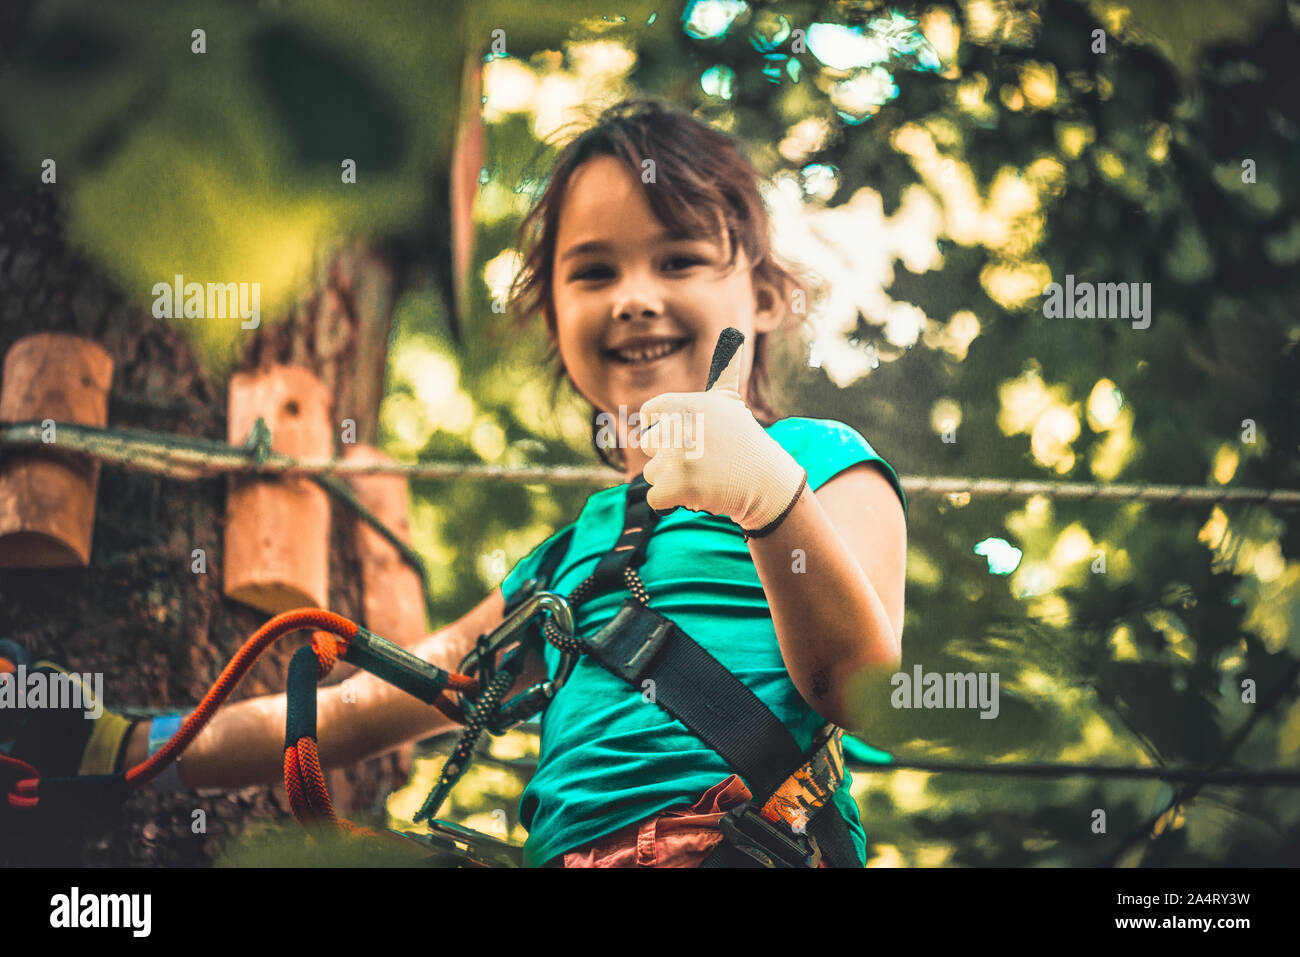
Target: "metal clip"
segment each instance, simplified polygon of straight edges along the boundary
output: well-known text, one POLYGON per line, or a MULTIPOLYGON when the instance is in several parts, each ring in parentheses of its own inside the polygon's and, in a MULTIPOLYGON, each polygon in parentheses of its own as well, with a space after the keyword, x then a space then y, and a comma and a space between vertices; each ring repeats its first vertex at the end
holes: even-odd
MULTIPOLYGON (((573 612, 567 600, 559 594, 542 591, 529 596, 493 631, 479 638, 475 648, 460 664, 459 672, 471 676, 482 670, 479 686, 486 686, 495 672, 504 669, 521 674, 525 652, 523 632, 531 622, 549 612, 563 636, 572 637, 575 630, 573 612), (516 644, 498 661, 502 649, 516 644)), ((489 715, 485 726, 493 735, 500 735, 518 726, 542 710, 571 674, 578 657, 575 653, 564 652, 555 677, 539 683, 502 702, 494 715, 489 715)), ((460 695, 460 704, 465 714, 473 714, 474 705, 460 695)))
POLYGON ((389 833, 410 839, 426 847, 432 853, 428 863, 438 866, 469 867, 509 867, 518 868, 523 866, 522 848, 480 832, 443 820, 430 820, 428 833, 422 833, 389 829, 389 833))

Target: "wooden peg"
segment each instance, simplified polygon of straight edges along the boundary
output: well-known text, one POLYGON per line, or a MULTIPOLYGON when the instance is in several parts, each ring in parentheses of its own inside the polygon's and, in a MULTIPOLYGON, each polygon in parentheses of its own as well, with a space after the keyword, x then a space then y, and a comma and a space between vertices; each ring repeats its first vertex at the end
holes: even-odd
MULTIPOLYGON (((225 526, 224 591, 227 596, 271 614, 302 607, 325 607, 328 599, 330 504, 327 492, 303 476, 263 478, 230 477, 225 526)), ((228 442, 242 447, 260 416, 271 429, 271 450, 297 459, 328 459, 332 454, 331 397, 325 385, 304 367, 277 365, 251 372, 235 373, 231 378, 228 401, 228 442)))
POLYGON ((466 57, 461 86, 465 92, 455 139, 450 176, 451 195, 453 299, 456 319, 463 329, 467 322, 469 275, 475 231, 473 206, 480 187, 479 180, 484 154, 484 133, 481 101, 482 65, 475 57, 466 57))
MULTIPOLYGON (((89 565, 100 463, 95 459, 64 457, 52 458, 37 451, 5 455, 0 470, 0 568, 76 567, 89 565)), ((52 420, 50 451, 58 450, 58 428, 66 423, 105 426, 114 361, 104 348, 89 339, 62 333, 38 333, 15 341, 6 354, 0 391, 0 422, 52 420)))
MULTIPOLYGON (((419 575, 369 523, 357 518, 357 547, 361 566, 364 622, 369 630, 404 647, 413 647, 426 637, 426 620, 423 586, 419 575)), ((408 481, 402 475, 349 475, 349 482, 358 500, 405 542, 410 542, 408 481)), ((368 444, 344 445, 344 459, 350 462, 389 462, 393 460, 368 444)))

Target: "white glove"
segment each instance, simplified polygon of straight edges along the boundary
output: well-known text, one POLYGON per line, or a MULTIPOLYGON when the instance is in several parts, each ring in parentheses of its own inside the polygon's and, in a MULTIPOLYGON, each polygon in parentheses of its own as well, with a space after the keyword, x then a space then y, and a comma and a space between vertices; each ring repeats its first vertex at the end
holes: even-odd
POLYGON ((715 356, 715 369, 728 338, 739 339, 735 351, 712 387, 703 392, 661 394, 643 404, 639 420, 647 426, 641 437, 641 446, 651 457, 644 470, 644 479, 651 485, 646 502, 658 512, 680 507, 730 517, 751 538, 770 534, 794 506, 806 485, 807 473, 759 424, 738 391, 744 335, 729 329, 720 336, 715 356))

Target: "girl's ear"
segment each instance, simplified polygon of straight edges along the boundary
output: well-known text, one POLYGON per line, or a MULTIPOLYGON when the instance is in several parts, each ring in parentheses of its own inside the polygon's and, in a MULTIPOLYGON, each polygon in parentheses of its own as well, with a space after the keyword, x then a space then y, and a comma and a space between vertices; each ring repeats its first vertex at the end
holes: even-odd
POLYGON ((781 325, 788 311, 784 293, 781 286, 756 276, 754 280, 755 311, 754 316, 754 328, 756 333, 770 333, 781 325))

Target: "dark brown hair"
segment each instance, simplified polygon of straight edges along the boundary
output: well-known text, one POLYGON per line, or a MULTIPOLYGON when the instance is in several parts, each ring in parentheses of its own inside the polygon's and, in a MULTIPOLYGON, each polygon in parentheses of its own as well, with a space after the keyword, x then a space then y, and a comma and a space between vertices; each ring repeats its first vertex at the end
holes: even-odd
MULTIPOLYGON (((524 264, 511 289, 508 307, 517 325, 525 325, 540 311, 553 337, 557 331, 553 295, 553 267, 561 208, 568 182, 580 165, 595 156, 610 156, 623 162, 640 181, 645 159, 654 162, 655 185, 645 193, 654 214, 671 234, 693 238, 713 238, 722 222, 729 238, 730 267, 734 266, 738 248, 744 248, 755 277, 773 284, 788 304, 791 290, 803 290, 806 299, 808 284, 775 260, 770 246, 769 221, 758 188, 759 175, 730 136, 654 99, 629 99, 611 107, 561 150, 541 196, 519 226, 517 247, 524 251, 524 264)), ((758 333, 752 345, 753 356, 746 401, 757 419, 767 424, 781 417, 768 400, 768 334, 758 333)), ((612 468, 624 467, 611 461, 597 442, 597 412, 593 408, 592 443, 599 457, 612 468)), ((552 395, 567 375, 561 358, 556 369, 552 395)), ((548 361, 560 356, 552 339, 548 361)))

